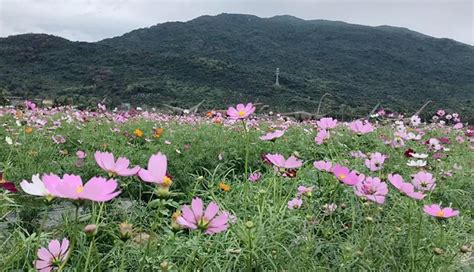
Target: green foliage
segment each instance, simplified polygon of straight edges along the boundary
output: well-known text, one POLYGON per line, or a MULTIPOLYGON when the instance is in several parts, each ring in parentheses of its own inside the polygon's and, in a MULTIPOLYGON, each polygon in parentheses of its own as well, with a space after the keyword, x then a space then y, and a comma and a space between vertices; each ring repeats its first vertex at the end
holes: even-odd
MULTIPOLYGON (((326 159, 346 165, 365 173, 385 177, 389 173, 398 172, 407 178, 415 171, 407 166, 402 149, 390 148, 382 143, 380 135, 391 135, 393 129, 386 125, 367 135, 355 136, 342 127, 331 132, 331 137, 323 146, 314 145, 312 126, 295 125, 274 142, 263 142, 257 138, 263 133, 252 128, 249 133, 251 171, 260 170, 264 176, 258 183, 251 183, 243 177, 246 140, 240 128, 205 123, 189 125, 172 122, 154 123, 140 119, 118 126, 104 120, 95 120, 84 123, 65 123, 58 129, 35 130, 30 134, 24 132, 24 127, 18 127, 13 118, 6 116, 1 119, 10 129, 0 131, 1 140, 8 136, 21 145, 10 145, 0 140, 0 162, 4 162, 6 178, 16 183, 37 173, 78 174, 85 180, 96 175, 107 176, 94 162, 93 153, 97 150, 105 150, 130 159, 133 165, 145 166, 150 155, 160 151, 167 155, 169 171, 175 181, 170 190, 177 195, 167 199, 159 199, 152 194, 153 186, 142 182, 136 177, 118 178, 122 193, 120 197, 102 206, 96 203, 86 203, 79 211, 78 221, 74 222, 74 206, 57 198, 50 204, 35 196, 0 194, 1 228, 0 265, 4 271, 31 270, 38 246, 45 246, 49 240, 67 237, 76 241, 66 268, 75 271, 308 271, 330 270, 351 271, 363 270, 414 271, 452 271, 470 267, 469 254, 459 252, 460 247, 472 241, 472 171, 473 153, 468 151, 468 143, 458 144, 454 139, 460 132, 452 131, 447 135, 453 143, 449 147, 450 156, 439 161, 430 158, 428 168, 437 178, 437 187, 424 201, 414 202, 391 187, 385 205, 369 203, 354 195, 352 188, 342 185, 330 175, 313 169, 312 161, 326 159), (171 230, 171 215, 183 204, 188 204, 194 196, 200 196, 205 202, 216 201, 220 207, 236 215, 237 221, 225 232, 210 236, 195 231, 171 230), (289 155, 296 151, 305 163, 294 180, 276 176, 272 168, 262 162, 260 156, 268 152, 289 155), (349 152, 356 150, 366 153, 378 151, 390 157, 380 172, 369 173, 362 160, 350 157, 349 152), (460 217, 439 221, 424 214, 421 210, 423 204, 440 202, 460 210, 460 217), (287 201, 294 197, 299 185, 314 186, 313 196, 304 198, 302 209, 287 210, 287 201), (121 238, 118 225, 122 221, 133 225, 133 235, 128 239, 121 238), (82 232, 84 225, 98 224, 97 234, 93 237, 82 232), (79 149, 88 154, 83 165, 77 167, 75 153, 79 149), (325 214, 323 204, 336 203, 339 207, 334 214, 325 214), (136 128, 142 129, 150 141, 130 136, 136 128), (64 144, 54 144, 50 136, 59 134, 67 137, 64 144), (443 178, 440 171, 452 169, 455 164, 458 170, 451 177, 443 178), (164 127, 164 133, 158 138, 152 138, 152 127, 164 127), (218 186, 221 181, 232 186, 229 192, 222 191, 218 186), (442 249, 441 255, 432 251, 436 248, 442 249), (121 132, 111 132, 117 126, 121 132)), ((413 141, 407 143, 407 147, 423 153, 423 146, 413 141)), ((432 130, 427 136, 439 136, 442 131, 432 130)))

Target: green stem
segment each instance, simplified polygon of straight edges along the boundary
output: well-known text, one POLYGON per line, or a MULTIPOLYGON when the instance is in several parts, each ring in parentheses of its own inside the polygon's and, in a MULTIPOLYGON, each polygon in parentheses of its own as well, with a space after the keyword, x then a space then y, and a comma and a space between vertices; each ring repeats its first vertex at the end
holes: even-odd
POLYGON ((75 216, 73 229, 74 234, 72 238, 71 237, 71 242, 70 246, 68 250, 68 253, 64 261, 60 266, 58 269, 58 272, 60 272, 62 271, 69 260, 71 256, 77 241, 78 232, 77 230, 79 213, 80 203, 76 202, 72 202, 75 206, 75 216))
POLYGON ((415 247, 414 249, 415 253, 412 259, 412 267, 414 271, 415 269, 415 264, 418 252, 419 243, 420 239, 421 226, 423 215, 420 211, 419 215, 419 219, 417 233, 415 243, 415 247))
POLYGON ((252 238, 251 229, 247 229, 248 238, 249 242, 249 257, 248 261, 247 268, 248 271, 252 271, 253 257, 252 238))
POLYGON ((244 130, 244 134, 246 142, 245 145, 245 174, 244 181, 248 176, 248 166, 249 148, 249 138, 246 124, 244 120, 242 118, 242 122, 244 130))

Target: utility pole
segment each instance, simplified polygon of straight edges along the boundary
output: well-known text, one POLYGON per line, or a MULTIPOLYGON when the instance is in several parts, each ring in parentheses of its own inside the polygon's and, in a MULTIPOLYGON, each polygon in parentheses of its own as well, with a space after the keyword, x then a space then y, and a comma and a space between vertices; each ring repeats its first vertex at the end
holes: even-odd
POLYGON ((279 77, 280 69, 278 68, 276 68, 276 78, 275 85, 277 86, 281 85, 279 83, 279 77))

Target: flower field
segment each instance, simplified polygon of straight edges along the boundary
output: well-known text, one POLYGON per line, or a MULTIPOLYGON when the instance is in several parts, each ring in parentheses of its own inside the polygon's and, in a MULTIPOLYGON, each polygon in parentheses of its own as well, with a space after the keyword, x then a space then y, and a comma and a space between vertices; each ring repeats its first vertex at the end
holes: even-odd
POLYGON ((457 114, 440 110, 426 123, 417 116, 407 118, 381 110, 368 120, 341 121, 328 117, 319 120, 298 122, 276 115, 257 115, 252 104, 240 104, 225 111, 213 111, 200 115, 175 116, 139 110, 123 112, 109 111, 102 104, 92 111, 82 111, 67 107, 42 109, 28 101, 23 108, 0 108, 1 131, 0 177, 0 250, 2 271, 328 271, 470 271, 474 263, 472 249, 474 245, 473 202, 474 131, 457 114))

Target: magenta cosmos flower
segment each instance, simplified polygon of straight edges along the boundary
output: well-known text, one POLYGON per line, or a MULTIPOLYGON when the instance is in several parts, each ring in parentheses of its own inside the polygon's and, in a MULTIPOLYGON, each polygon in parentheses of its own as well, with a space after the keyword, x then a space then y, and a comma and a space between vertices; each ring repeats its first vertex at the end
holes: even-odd
POLYGON ((316 122, 318 127, 322 129, 322 130, 326 130, 334 128, 337 126, 337 120, 330 117, 325 117, 327 118, 322 118, 318 121, 316 122))
POLYGON ((349 128, 354 132, 358 134, 364 134, 372 132, 374 129, 371 123, 367 121, 366 121, 357 120, 350 123, 349 124, 349 128))
POLYGON ((388 174, 388 179, 393 186, 399 190, 399 191, 413 199, 420 200, 424 198, 425 196, 423 193, 419 192, 415 192, 415 190, 414 185, 410 183, 404 182, 403 177, 398 174, 394 174, 396 175, 388 174))
POLYGON ((268 133, 258 138, 262 139, 260 140, 268 141, 272 141, 278 138, 279 138, 284 135, 285 131, 281 130, 276 130, 276 131, 268 133))
POLYGON ((96 161, 100 168, 107 172, 108 172, 109 176, 113 177, 118 176, 132 176, 137 174, 141 167, 137 166, 133 168, 128 168, 130 164, 130 161, 123 157, 119 157, 116 162, 113 154, 108 152, 103 152, 97 151, 94 155, 96 161))
POLYGON ((255 112, 255 108, 252 103, 248 103, 247 105, 242 104, 238 104, 235 108, 233 107, 229 107, 227 111, 227 114, 229 118, 237 120, 238 119, 242 119, 246 118, 255 112))
POLYGON ((148 162, 147 169, 141 169, 138 173, 139 176, 143 181, 151 183, 155 183, 162 186, 166 187, 170 187, 172 183, 171 178, 167 174, 167 157, 160 152, 156 154, 151 156, 148 162))
POLYGON ((361 174, 359 174, 355 171, 351 171, 346 167, 344 167, 338 164, 336 164, 332 170, 333 173, 338 180, 347 185, 352 186, 358 183, 363 180, 365 176, 361 174))
POLYGON ((81 178, 81 176, 65 174, 62 179, 59 176, 52 174, 42 176, 45 188, 52 196, 74 200, 88 200, 100 202, 108 201, 114 198, 120 194, 120 191, 116 191, 118 185, 116 181, 112 179, 108 180, 100 177, 93 177, 84 185, 81 178))
POLYGON ((191 203, 191 207, 185 204, 182 208, 182 215, 178 217, 176 222, 183 227, 189 229, 194 230, 198 229, 205 232, 207 234, 213 234, 218 233, 224 231, 228 228, 229 214, 227 212, 223 212, 219 213, 219 209, 218 205, 214 202, 210 202, 205 211, 204 212, 204 207, 203 202, 201 198, 195 197, 191 203))
POLYGON ((441 218, 448 218, 456 216, 460 215, 458 210, 455 210, 449 207, 443 208, 440 207, 440 205, 434 204, 432 205, 425 205, 423 209, 424 212, 434 217, 441 218))
POLYGON ((435 180, 436 182, 436 180, 431 173, 421 171, 411 176, 413 185, 419 190, 422 191, 429 191, 433 190, 436 186, 435 180))
POLYGON ((324 161, 320 160, 322 161, 315 161, 313 164, 314 167, 319 170, 323 171, 330 172, 332 168, 332 163, 329 161, 324 161))
POLYGON ((361 182, 360 182, 354 186, 354 190, 356 195, 365 197, 370 200, 379 204, 383 204, 385 200, 385 196, 389 193, 388 192, 387 184, 376 177, 367 177, 361 182))
POLYGON ((69 243, 68 239, 64 238, 61 243, 57 240, 51 240, 48 246, 48 248, 42 247, 38 250, 37 254, 38 258, 35 262, 35 267, 38 271, 43 272, 48 272, 60 267, 65 260, 68 253, 69 243))

